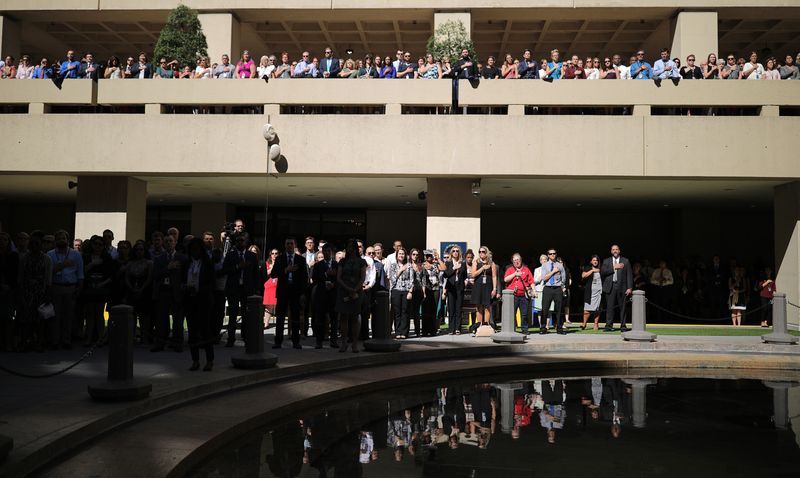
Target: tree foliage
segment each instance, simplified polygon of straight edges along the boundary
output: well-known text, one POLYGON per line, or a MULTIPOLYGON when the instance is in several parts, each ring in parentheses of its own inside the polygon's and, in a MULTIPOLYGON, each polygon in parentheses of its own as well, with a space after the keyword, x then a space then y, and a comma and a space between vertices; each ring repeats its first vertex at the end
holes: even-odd
POLYGON ((198 18, 197 12, 184 5, 178 5, 169 15, 165 26, 161 31, 155 47, 154 56, 156 62, 159 58, 176 59, 181 67, 187 65, 193 67, 198 57, 207 55, 207 41, 198 18))
POLYGON ((432 54, 437 61, 445 57, 453 61, 459 58, 464 47, 469 51, 473 58, 475 54, 473 43, 463 23, 459 20, 448 20, 440 25, 429 39, 427 45, 427 51, 432 54))

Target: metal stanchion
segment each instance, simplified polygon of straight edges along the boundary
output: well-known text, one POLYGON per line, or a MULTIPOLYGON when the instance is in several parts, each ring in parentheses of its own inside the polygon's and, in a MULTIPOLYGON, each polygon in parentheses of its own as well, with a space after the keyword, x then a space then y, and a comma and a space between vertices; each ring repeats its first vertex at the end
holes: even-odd
POLYGON ((502 292, 502 310, 501 314, 502 318, 501 324, 502 332, 492 335, 492 340, 496 343, 523 343, 525 340, 525 335, 515 332, 514 301, 514 292, 510 289, 504 289, 502 292))
POLYGON ((401 347, 401 342, 397 341, 390 337, 389 310, 389 291, 379 291, 374 293, 374 298, 376 305, 372 318, 373 338, 364 342, 365 350, 375 352, 389 352, 398 351, 401 347))
POLYGON ((658 383, 656 379, 631 378, 633 379, 623 379, 624 382, 631 385, 633 424, 634 428, 645 428, 647 412, 646 409, 646 402, 647 386, 658 383))
POLYGON ((799 338, 788 333, 787 322, 787 301, 785 293, 780 292, 774 294, 772 303, 773 311, 773 332, 761 336, 764 343, 787 344, 797 344, 799 338))
POLYGON ((501 411, 500 416, 501 431, 506 434, 510 434, 514 426, 514 391, 524 388, 520 383, 508 383, 504 384, 497 384, 496 387, 499 391, 499 406, 501 411))
POLYGON ((88 391, 92 399, 114 401, 138 400, 148 397, 152 389, 152 384, 134 380, 133 375, 133 356, 134 326, 133 307, 126 305, 116 305, 109 310, 108 331, 108 342, 109 348, 107 381, 96 385, 88 385, 88 391))
POLYGON ((0 463, 2 463, 8 456, 13 448, 13 439, 10 437, 4 435, 0 435, 0 463))
POLYGON ((763 384, 773 390, 773 415, 775 428, 786 429, 790 427, 789 410, 789 389, 798 386, 798 383, 792 382, 762 381, 763 384))
POLYGON ((231 360, 234 367, 242 369, 261 369, 273 367, 277 364, 278 358, 275 354, 265 353, 264 348, 263 325, 263 300, 261 296, 253 296, 247 297, 247 306, 246 317, 243 326, 244 336, 246 345, 244 354, 234 355, 231 360))
MULTIPOLYGON (((646 309, 645 292, 638 290, 633 292, 632 305, 632 330, 625 332, 621 334, 622 338, 627 341, 638 341, 651 342, 656 340, 657 335, 646 331, 646 309)), ((619 306, 626 307, 625 302, 619 306)))

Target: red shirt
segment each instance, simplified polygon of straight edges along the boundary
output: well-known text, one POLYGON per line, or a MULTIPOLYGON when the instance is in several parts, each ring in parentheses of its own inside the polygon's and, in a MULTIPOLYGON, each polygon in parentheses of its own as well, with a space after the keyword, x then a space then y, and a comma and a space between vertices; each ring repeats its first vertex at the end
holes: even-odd
MULTIPOLYGON (((524 265, 520 269, 522 274, 521 277, 514 277, 508 285, 507 288, 513 290, 515 296, 520 297, 525 296, 525 288, 530 288, 533 284, 533 275, 528 267, 524 265)), ((504 274, 504 278, 515 273, 517 269, 513 266, 509 266, 504 274)))

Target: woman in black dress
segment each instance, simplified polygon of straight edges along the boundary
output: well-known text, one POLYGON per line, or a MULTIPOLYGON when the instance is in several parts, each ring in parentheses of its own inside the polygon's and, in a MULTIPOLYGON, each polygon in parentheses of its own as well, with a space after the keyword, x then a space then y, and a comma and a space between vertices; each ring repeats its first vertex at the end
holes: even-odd
POLYGON ((355 239, 349 239, 346 246, 344 258, 338 263, 337 274, 337 295, 336 310, 340 316, 340 332, 342 343, 339 351, 343 352, 347 349, 348 335, 352 344, 352 353, 360 352, 357 345, 360 329, 360 320, 361 302, 363 298, 363 287, 367 266, 366 261, 359 256, 357 243, 355 239))
POLYGON ((83 293, 83 297, 85 304, 86 326, 84 347, 88 346, 97 341, 102 346, 105 341, 105 324, 104 311, 106 302, 110 299, 112 290, 112 282, 116 273, 114 261, 107 252, 102 237, 94 235, 91 239, 91 252, 84 256, 84 273, 85 279, 83 293))
POLYGON ((496 267, 491 259, 489 249, 485 246, 481 246, 478 252, 479 256, 478 259, 473 261, 471 269, 471 276, 474 281, 471 298, 472 303, 476 305, 476 324, 481 325, 485 325, 489 323, 490 308, 492 299, 496 296, 496 285, 497 283, 495 275, 496 267))
POLYGON ((459 247, 455 246, 450 250, 450 259, 444 263, 444 276, 446 280, 446 285, 447 303, 449 319, 449 334, 458 336, 461 332, 461 320, 465 281, 468 275, 467 267, 464 261, 459 247))
POLYGON ((409 320, 413 321, 415 334, 418 338, 421 334, 421 308, 424 296, 423 283, 425 275, 423 267, 421 254, 418 249, 414 248, 410 250, 410 263, 411 289, 409 293, 409 320))

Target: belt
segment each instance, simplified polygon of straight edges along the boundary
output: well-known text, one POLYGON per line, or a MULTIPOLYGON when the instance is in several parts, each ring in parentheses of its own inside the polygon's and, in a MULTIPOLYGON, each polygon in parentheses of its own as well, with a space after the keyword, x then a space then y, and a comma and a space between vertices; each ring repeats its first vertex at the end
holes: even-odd
POLYGON ((544 287, 549 288, 562 288, 562 286, 560 285, 547 285, 544 287))
POLYGON ((73 287, 77 286, 77 283, 54 283, 51 285, 55 286, 68 287, 73 287))

